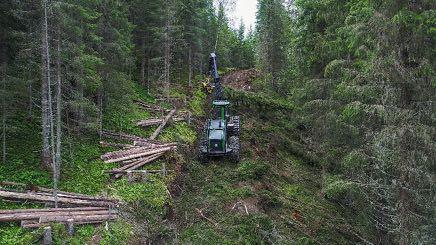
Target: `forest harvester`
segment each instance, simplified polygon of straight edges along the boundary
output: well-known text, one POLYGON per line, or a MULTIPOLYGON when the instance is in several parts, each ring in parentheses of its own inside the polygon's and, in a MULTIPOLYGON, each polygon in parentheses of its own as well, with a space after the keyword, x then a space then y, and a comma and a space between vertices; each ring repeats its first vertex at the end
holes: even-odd
POLYGON ((240 116, 230 116, 229 111, 230 101, 223 99, 223 91, 218 73, 217 64, 217 58, 214 52, 210 57, 210 71, 214 81, 214 87, 215 91, 214 95, 214 99, 212 103, 212 108, 209 119, 206 122, 203 129, 203 136, 199 143, 199 158, 202 163, 207 162, 212 157, 229 157, 234 162, 239 162, 240 156, 240 145, 239 141, 240 125, 240 116))

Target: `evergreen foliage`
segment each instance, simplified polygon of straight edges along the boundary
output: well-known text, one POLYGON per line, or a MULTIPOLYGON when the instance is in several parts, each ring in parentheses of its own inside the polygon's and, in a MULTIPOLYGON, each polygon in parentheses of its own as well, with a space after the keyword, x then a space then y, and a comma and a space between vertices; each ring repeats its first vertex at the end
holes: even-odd
MULTIPOLYGON (((61 225, 54 228, 56 243, 88 243, 96 233, 100 235, 102 244, 127 243, 134 232, 147 230, 147 242, 158 243, 182 242, 203 244, 219 241, 226 243, 311 243, 436 244, 436 142, 436 58, 436 3, 431 0, 412 1, 396 0, 258 0, 257 23, 255 29, 247 31, 243 22, 236 28, 232 26, 228 10, 229 1, 197 0, 49 0, 31 1, 1 0, 0 5, 0 58, 1 150, 0 181, 8 180, 46 186, 59 183, 62 190, 94 194, 105 191, 126 201, 128 211, 138 211, 138 219, 131 224, 116 223, 107 229, 86 226, 79 229, 76 236, 64 240, 65 231, 61 225), (204 104, 208 96, 200 85, 208 71, 208 57, 211 52, 217 52, 220 70, 257 68, 263 72, 251 92, 226 88, 226 97, 236 104, 234 108, 243 114, 243 162, 237 166, 227 164, 201 165, 193 160, 186 163, 187 173, 180 185, 185 189, 179 198, 169 197, 167 186, 174 176, 152 178, 149 183, 130 185, 124 180, 107 185, 108 177, 101 172, 112 167, 95 158, 103 151, 96 145, 104 128, 146 136, 148 132, 134 126, 133 121, 151 117, 132 102, 135 98, 154 103, 156 97, 174 97, 186 100, 185 105, 196 118, 205 116, 204 104), (197 221, 190 224, 166 224, 173 208, 183 220, 197 221), (241 213, 233 204, 241 202, 254 204, 241 213), (144 227, 138 224, 144 220, 150 221, 144 227), (203 206, 204 214, 195 210, 203 206), (210 223, 216 219, 220 227, 210 223)), ((42 230, 28 232, 13 225, 0 225, 0 244, 35 243, 42 230)), ((193 145, 198 137, 188 123, 180 123, 163 132, 160 139, 193 145)), ((30 206, 0 201, 1 208, 19 208, 30 206)))

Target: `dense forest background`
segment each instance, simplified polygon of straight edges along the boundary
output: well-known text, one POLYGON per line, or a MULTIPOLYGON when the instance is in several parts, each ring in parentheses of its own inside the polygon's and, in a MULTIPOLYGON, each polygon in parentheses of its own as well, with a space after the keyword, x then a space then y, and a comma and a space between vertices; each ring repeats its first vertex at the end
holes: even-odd
POLYGON ((203 76, 207 75, 209 54, 216 49, 222 71, 258 68, 264 75, 257 82, 257 95, 292 104, 292 117, 287 128, 304 147, 322 176, 320 195, 347 210, 350 221, 366 243, 387 244, 434 244, 436 225, 436 128, 435 100, 436 96, 436 5, 434 1, 376 0, 258 0, 257 26, 248 32, 243 24, 236 29, 231 26, 228 13, 232 1, 192 0, 58 0, 26 1, 4 0, 0 2, 0 70, 2 166, 0 176, 4 179, 11 173, 24 183, 36 178, 31 169, 39 168, 46 175, 41 184, 52 184, 51 174, 57 186, 58 177, 67 179, 62 167, 80 156, 81 139, 90 136, 99 138, 103 129, 126 130, 124 122, 133 108, 132 99, 139 94, 164 98, 185 95, 187 100, 194 99, 203 76))

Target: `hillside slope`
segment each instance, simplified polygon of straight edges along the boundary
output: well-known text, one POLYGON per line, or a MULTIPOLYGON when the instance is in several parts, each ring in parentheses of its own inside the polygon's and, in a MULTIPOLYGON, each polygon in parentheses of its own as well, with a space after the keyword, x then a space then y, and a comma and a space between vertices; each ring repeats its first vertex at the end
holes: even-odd
MULTIPOLYGON (((365 242, 359 235, 358 229, 344 219, 344 210, 325 199, 321 189, 320 169, 316 167, 305 157, 292 154, 296 139, 292 134, 294 127, 292 123, 292 105, 277 101, 264 100, 264 98, 232 88, 240 89, 248 86, 252 81, 233 79, 237 77, 246 78, 251 77, 252 71, 245 71, 237 73, 231 72, 232 82, 226 89, 226 95, 234 104, 234 113, 241 115, 242 125, 241 137, 242 147, 242 161, 238 164, 234 164, 224 159, 216 159, 207 164, 200 164, 191 152, 187 160, 182 179, 176 185, 178 190, 174 203, 174 213, 170 220, 176 224, 178 236, 173 239, 185 244, 214 244, 218 241, 222 244, 346 244, 365 242)), ((223 79, 225 86, 227 80, 225 75, 223 79)))

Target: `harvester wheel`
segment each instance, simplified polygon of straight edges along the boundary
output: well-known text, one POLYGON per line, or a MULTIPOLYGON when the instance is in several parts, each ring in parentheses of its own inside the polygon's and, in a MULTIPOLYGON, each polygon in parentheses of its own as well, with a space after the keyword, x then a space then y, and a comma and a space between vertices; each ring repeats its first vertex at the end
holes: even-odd
POLYGON ((231 161, 235 163, 239 163, 240 159, 240 147, 239 138, 235 136, 233 136, 229 138, 229 148, 233 149, 232 150, 230 157, 231 161))
POLYGON ((230 118, 230 122, 233 126, 230 129, 230 134, 234 136, 239 136, 240 134, 240 117, 238 116, 233 116, 230 118))

